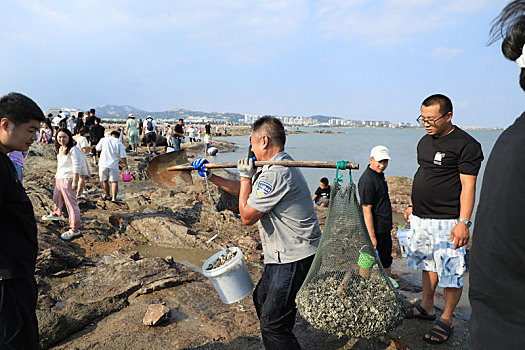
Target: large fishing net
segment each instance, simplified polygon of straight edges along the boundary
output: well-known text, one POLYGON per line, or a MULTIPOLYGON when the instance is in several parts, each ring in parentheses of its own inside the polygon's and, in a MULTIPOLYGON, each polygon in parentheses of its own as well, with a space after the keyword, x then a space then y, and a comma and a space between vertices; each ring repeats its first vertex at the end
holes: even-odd
POLYGON ((327 219, 318 249, 308 274, 296 298, 297 307, 302 317, 317 329, 339 336, 369 339, 377 337, 390 331, 402 321, 404 315, 403 308, 405 304, 390 280, 385 273, 368 234, 361 209, 356 196, 356 187, 352 180, 346 188, 339 183, 342 179, 336 176, 336 180, 331 190, 327 219))

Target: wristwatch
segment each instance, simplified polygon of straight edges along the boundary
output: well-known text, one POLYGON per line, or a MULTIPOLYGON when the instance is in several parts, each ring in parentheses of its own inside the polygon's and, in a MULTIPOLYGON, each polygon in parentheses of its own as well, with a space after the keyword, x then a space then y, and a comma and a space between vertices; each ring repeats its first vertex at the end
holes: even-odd
POLYGON ((472 226, 472 221, 463 219, 461 218, 460 218, 457 220, 463 223, 468 227, 466 228, 470 228, 471 224, 472 226))

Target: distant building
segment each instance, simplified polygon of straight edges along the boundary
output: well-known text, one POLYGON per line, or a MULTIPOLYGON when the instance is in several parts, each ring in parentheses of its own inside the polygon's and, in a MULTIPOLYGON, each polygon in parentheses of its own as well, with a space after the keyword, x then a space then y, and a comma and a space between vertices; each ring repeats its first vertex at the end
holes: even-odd
POLYGON ((54 117, 55 116, 61 111, 65 113, 67 112, 70 116, 77 116, 80 110, 73 108, 50 108, 52 109, 48 109, 44 110, 44 115, 46 116, 50 113, 52 113, 54 117))
POLYGON ((244 123, 247 124, 252 124, 258 119, 262 116, 259 115, 247 114, 245 114, 244 119, 244 123))

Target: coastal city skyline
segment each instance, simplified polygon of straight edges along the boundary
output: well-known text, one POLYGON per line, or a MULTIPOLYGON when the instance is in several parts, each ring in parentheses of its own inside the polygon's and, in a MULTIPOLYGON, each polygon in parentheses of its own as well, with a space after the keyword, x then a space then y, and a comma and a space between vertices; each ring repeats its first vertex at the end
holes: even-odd
POLYGON ((178 106, 189 110, 220 111, 224 113, 288 116, 326 115, 354 119, 415 123, 422 99, 434 93, 444 93, 454 102, 454 121, 459 125, 506 128, 521 114, 524 96, 518 84, 519 70, 514 63, 503 58, 499 42, 487 47, 490 25, 501 9, 502 1, 488 0, 401 1, 397 0, 321 1, 277 0, 246 2, 217 2, 156 1, 154 6, 139 2, 70 2, 58 0, 43 3, 35 0, 8 1, 4 3, 0 31, 4 49, 0 59, 4 69, 0 86, 2 93, 17 91, 27 94, 43 107, 76 106, 85 110, 96 106, 133 104, 144 110, 161 111, 178 106))

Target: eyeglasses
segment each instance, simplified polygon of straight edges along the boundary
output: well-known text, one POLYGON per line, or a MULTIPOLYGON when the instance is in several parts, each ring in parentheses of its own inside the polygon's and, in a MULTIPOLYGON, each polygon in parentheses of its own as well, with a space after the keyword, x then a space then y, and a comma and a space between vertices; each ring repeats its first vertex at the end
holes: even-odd
POLYGON ((417 122, 422 125, 427 124, 430 126, 434 126, 438 120, 443 118, 451 112, 446 112, 438 118, 433 120, 425 119, 421 114, 416 120, 417 122))

